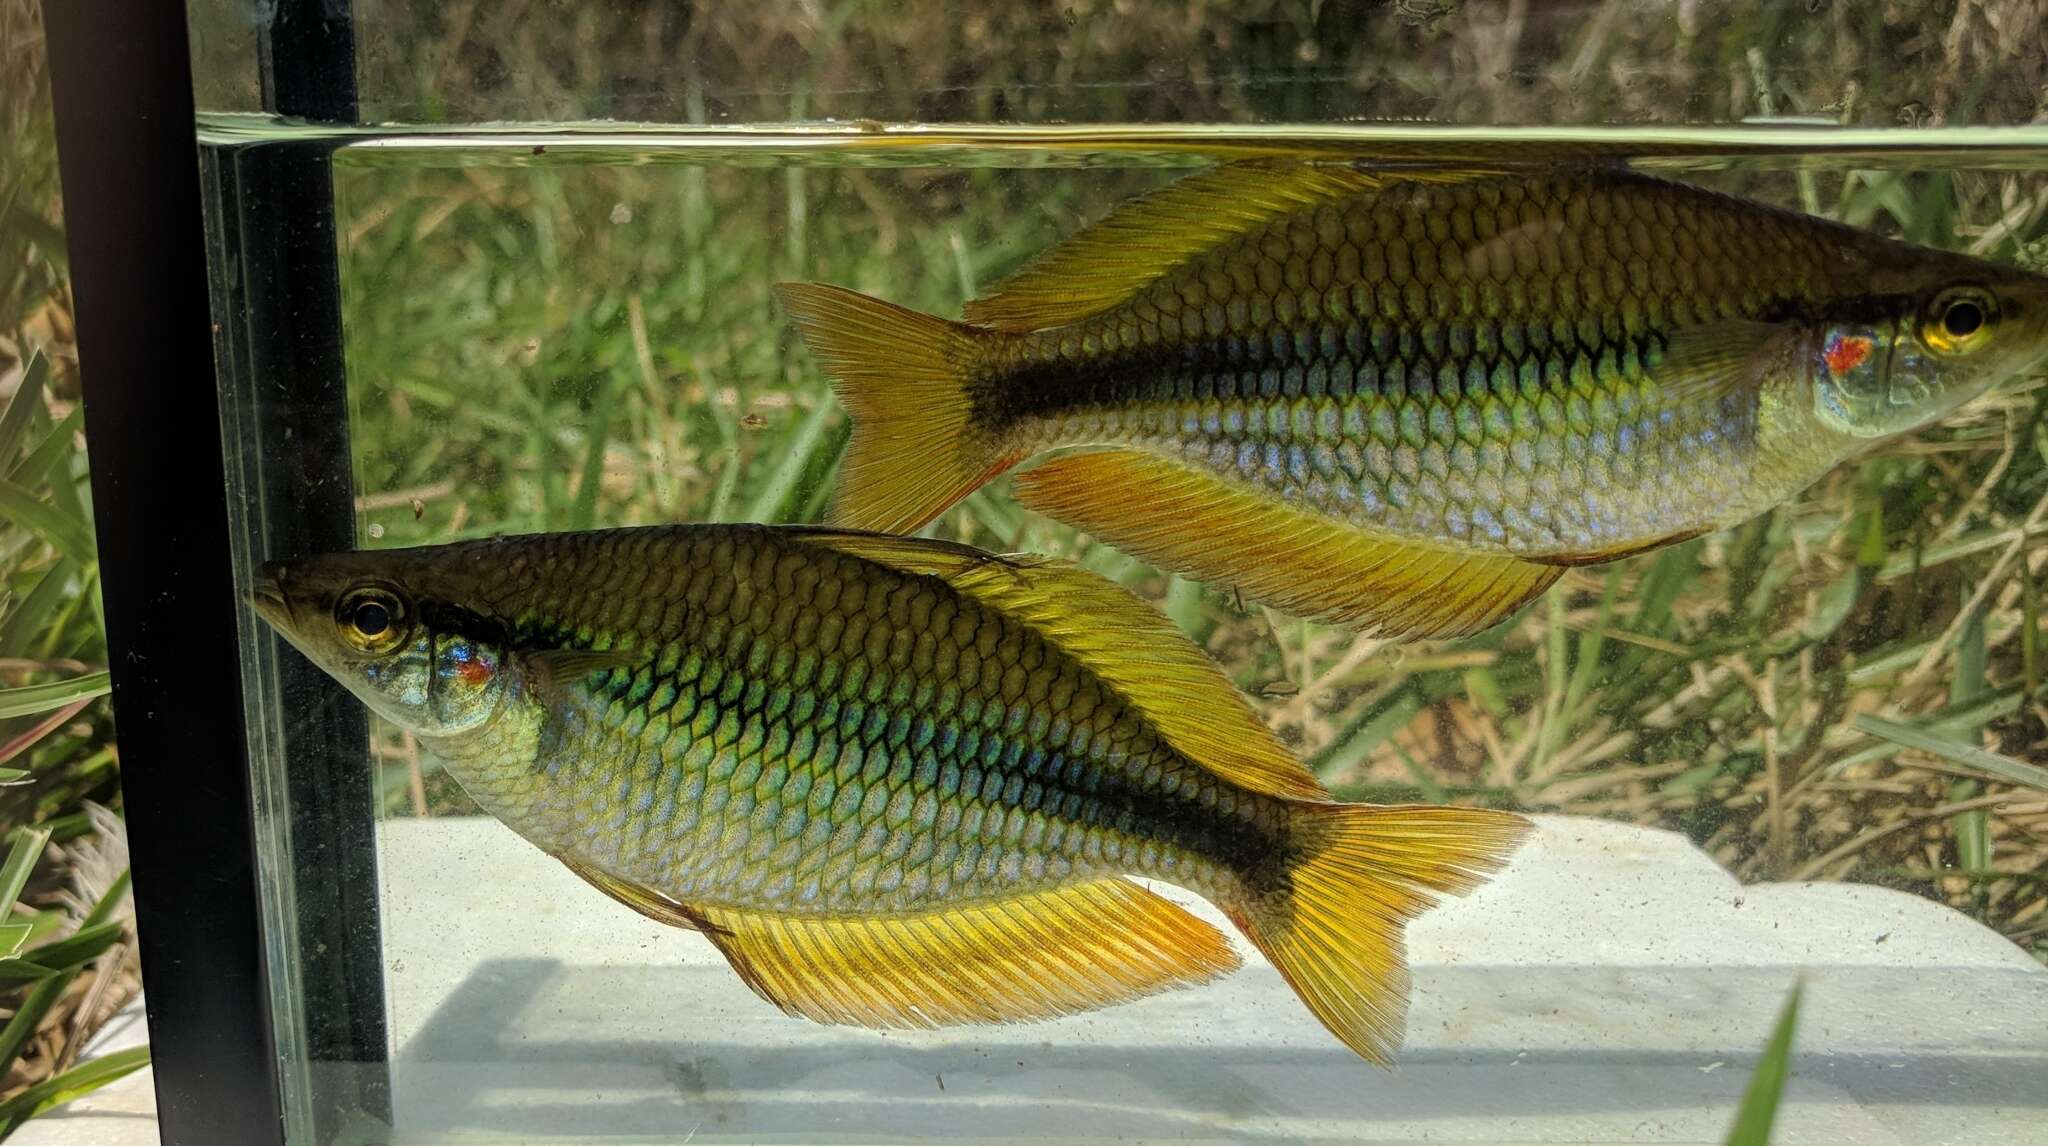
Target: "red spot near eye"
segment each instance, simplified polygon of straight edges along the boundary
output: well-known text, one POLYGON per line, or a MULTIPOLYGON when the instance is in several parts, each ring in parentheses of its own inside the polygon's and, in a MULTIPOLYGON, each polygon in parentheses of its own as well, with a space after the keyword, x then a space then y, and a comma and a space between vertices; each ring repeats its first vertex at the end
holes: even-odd
POLYGON ((491 666, 479 660, 471 659, 459 663, 456 670, 466 684, 479 686, 487 682, 494 674, 491 666))
POLYGON ((1839 336, 1830 340, 1823 353, 1824 359, 1831 372, 1838 376, 1848 373, 1867 360, 1874 349, 1873 339, 1862 337, 1839 336))

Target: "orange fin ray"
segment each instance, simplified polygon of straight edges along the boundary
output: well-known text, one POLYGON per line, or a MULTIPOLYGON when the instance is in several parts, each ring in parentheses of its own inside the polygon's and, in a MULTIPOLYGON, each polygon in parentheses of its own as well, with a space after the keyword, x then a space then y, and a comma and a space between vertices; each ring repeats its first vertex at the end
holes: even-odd
POLYGON ((1110 449, 1064 456, 1016 475, 1015 494, 1025 506, 1087 531, 1147 561, 1220 585, 1233 585, 1245 595, 1292 614, 1312 617, 1387 637, 1457 637, 1487 628, 1545 590, 1562 574, 1562 568, 1501 556, 1433 549, 1353 528, 1160 456, 1129 449, 1110 449))
POLYGON ((1323 798, 1327 791, 1276 737, 1212 660, 1161 613, 1113 582, 1071 564, 1043 557, 999 557, 953 543, 846 531, 802 530, 792 536, 906 572, 936 576, 958 591, 1021 620, 1092 671, 1136 709, 1187 759, 1235 784, 1257 792, 1297 798, 1323 798))
POLYGON ((816 917, 717 907, 702 908, 713 941, 752 990, 788 1013, 823 1022, 882 1028, 912 1028, 1034 1020, 1075 1013, 1214 978, 1237 967, 1239 959, 1222 932, 1154 893, 1124 879, 1110 879, 924 914, 871 917, 816 917))

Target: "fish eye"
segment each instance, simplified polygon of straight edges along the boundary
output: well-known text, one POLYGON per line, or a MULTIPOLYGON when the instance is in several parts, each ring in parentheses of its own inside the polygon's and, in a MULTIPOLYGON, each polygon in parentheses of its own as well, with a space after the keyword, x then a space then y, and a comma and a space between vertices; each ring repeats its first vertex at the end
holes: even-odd
POLYGON ((1977 288, 1964 287, 1947 291, 1936 297, 1928 308, 1923 322, 1922 337, 1929 347, 1939 353, 1962 353, 1977 349, 1989 335, 1997 317, 1996 304, 1989 294, 1977 288))
POLYGON ((403 640, 407 612, 403 600, 387 589, 372 586, 352 590, 337 601, 335 616, 343 638, 349 645, 364 652, 379 653, 397 646, 403 640))
POLYGON ((352 618, 356 630, 361 636, 375 638, 388 629, 391 618, 387 607, 375 600, 366 600, 356 605, 352 618))

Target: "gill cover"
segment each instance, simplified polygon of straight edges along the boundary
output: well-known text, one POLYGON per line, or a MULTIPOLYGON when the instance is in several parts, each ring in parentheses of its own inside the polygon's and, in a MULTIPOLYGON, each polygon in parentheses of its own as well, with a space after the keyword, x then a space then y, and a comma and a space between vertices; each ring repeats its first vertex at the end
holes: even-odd
POLYGON ((1839 323, 1823 329, 1813 363, 1815 410, 1825 425, 1854 437, 1875 438, 1905 432, 1929 423, 1973 397, 2019 365, 2003 346, 2013 340, 2001 336, 2001 307, 1994 291, 1975 285, 1957 285, 1932 294, 1916 311, 1885 323, 1839 323))
POLYGON ((387 720, 425 736, 446 736, 468 731, 485 723, 495 711, 504 688, 504 653, 496 644, 434 622, 408 592, 385 580, 329 581, 274 566, 259 582, 256 604, 288 640, 387 720), (288 588, 301 604, 295 608, 284 603, 288 588))

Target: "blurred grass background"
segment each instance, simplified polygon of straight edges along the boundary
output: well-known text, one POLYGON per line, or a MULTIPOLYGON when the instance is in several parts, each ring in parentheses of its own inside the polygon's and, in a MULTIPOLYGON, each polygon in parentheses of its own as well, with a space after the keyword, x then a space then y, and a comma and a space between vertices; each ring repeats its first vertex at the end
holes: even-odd
MULTIPOLYGON (((1856 879, 1947 901, 2048 958, 2048 792, 1986 775, 1970 749, 2013 764, 2048 760, 2039 610, 2048 563, 2048 387, 2029 377, 1741 528, 1610 566, 1575 571, 1513 623, 1466 641, 1396 647, 1237 605, 1015 509, 999 483, 945 516, 935 531, 990 547, 1068 554, 1154 598, 1217 657, 1324 777, 1353 798, 1466 801, 1614 817, 1684 831, 1745 879, 1856 879)), ((821 512, 847 428, 820 377, 773 307, 767 288, 782 278, 821 278, 943 313, 1126 197, 1173 177, 1142 163, 960 152, 922 167, 618 154, 605 166, 555 155, 441 155, 430 167, 381 151, 342 154, 337 167, 347 332, 365 545, 403 545, 501 532, 679 520, 814 520, 821 512)), ((418 41, 383 28, 363 50, 386 107, 429 117, 613 114, 706 123, 804 117, 1245 120, 1415 114, 1468 122, 1679 122, 1771 116, 1919 126, 2043 117, 2041 4, 1805 4, 1250 6, 1031 5, 966 13, 844 3, 747 12, 722 6, 682 23, 647 13, 512 5, 394 16, 418 41)), ((1928 244, 2039 266, 2048 258, 2048 171, 2014 164, 1856 169, 1708 162, 1682 177, 1928 244)), ((392 814, 467 811, 467 800, 403 735, 384 730, 377 745, 392 814)))
POLYGON ((31 1116, 143 1065, 147 1047, 73 1065, 91 1034, 139 990, 117 769, 93 531, 49 90, 36 0, 0 0, 0 1139, 31 1116))

